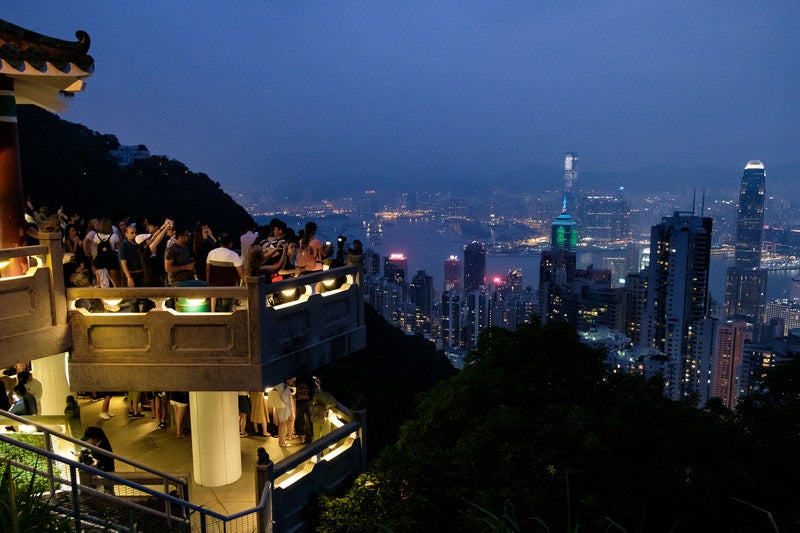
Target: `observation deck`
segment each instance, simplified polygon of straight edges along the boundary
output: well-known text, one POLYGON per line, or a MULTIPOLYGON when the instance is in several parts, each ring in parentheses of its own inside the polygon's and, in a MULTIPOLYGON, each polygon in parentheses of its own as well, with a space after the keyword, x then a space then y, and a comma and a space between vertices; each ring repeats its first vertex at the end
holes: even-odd
POLYGON ((257 390, 312 371, 365 347, 366 337, 362 297, 357 283, 359 270, 354 266, 342 267, 267 284, 262 276, 248 278, 244 287, 64 288, 60 234, 41 234, 41 245, 0 250, 0 262, 27 258, 32 266, 23 277, 0 278, 0 365, 68 352, 68 373, 72 390, 166 390, 221 391, 257 390), (207 312, 211 298, 233 300, 234 304, 230 312, 207 312), (136 300, 152 302, 149 312, 125 312, 125 304, 136 300), (100 312, 94 312, 84 307, 87 303, 100 312))

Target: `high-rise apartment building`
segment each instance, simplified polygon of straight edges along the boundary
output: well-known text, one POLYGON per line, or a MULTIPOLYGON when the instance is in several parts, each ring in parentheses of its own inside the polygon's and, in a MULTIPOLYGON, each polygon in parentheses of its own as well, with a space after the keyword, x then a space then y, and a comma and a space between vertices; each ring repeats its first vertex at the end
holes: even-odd
POLYGON ((459 291, 462 286, 461 278, 462 274, 461 270, 462 266, 461 262, 456 255, 452 255, 445 261, 444 268, 444 291, 459 291))
POLYGON ((767 322, 773 321, 777 319, 782 326, 779 330, 775 332, 776 336, 786 336, 790 334, 791 330, 795 330, 800 329, 800 304, 794 304, 787 301, 774 301, 766 304, 765 317, 767 322))
POLYGON ((469 292, 480 289, 484 286, 485 280, 486 256, 484 246, 480 242, 475 241, 464 246, 464 253, 463 276, 464 281, 463 286, 465 292, 469 292))
POLYGON ((728 269, 726 276, 725 312, 727 319, 742 319, 757 327, 763 322, 766 293, 767 271, 760 268, 763 236, 765 185, 765 170, 762 161, 751 160, 747 163, 742 177, 737 214, 737 235, 735 249, 735 266, 728 269))
POLYGON ((731 409, 735 408, 739 387, 737 376, 742 362, 745 342, 752 341, 752 332, 744 321, 735 321, 720 325, 718 329, 713 376, 713 395, 721 399, 726 406, 731 409))
POLYGON ((368 249, 364 252, 363 269, 364 275, 369 276, 376 276, 380 275, 380 255, 372 249, 368 249))
POLYGON ((677 212, 671 217, 664 217, 661 223, 652 227, 645 313, 644 323, 647 345, 656 349, 666 357, 665 374, 665 390, 668 397, 677 400, 695 392, 703 402, 709 391, 713 341, 714 326, 708 316, 708 283, 712 227, 712 218, 696 216, 692 213, 677 212))
POLYGON ((453 291, 445 291, 442 297, 441 324, 442 336, 442 343, 445 350, 448 348, 459 348, 463 346, 462 337, 462 298, 459 292, 453 291))
POLYGON ((626 277, 623 290, 624 318, 624 326, 623 330, 626 336, 630 338, 633 345, 638 346, 644 346, 648 345, 644 330, 646 329, 644 321, 646 305, 648 274, 646 270, 644 271, 629 273, 626 277))
POLYGON ((414 307, 414 312, 415 316, 412 330, 417 333, 431 333, 431 322, 433 306, 433 278, 423 270, 419 270, 409 285, 409 298, 414 307))
POLYGON ((474 290, 465 294, 464 315, 462 324, 464 329, 463 340, 468 349, 473 349, 477 347, 479 337, 481 332, 488 328, 492 323, 490 297, 485 291, 479 290, 474 290))
POLYGON ((399 284, 403 283, 408 279, 407 275, 408 263, 406 256, 402 253, 393 253, 384 259, 384 278, 385 278, 399 284))

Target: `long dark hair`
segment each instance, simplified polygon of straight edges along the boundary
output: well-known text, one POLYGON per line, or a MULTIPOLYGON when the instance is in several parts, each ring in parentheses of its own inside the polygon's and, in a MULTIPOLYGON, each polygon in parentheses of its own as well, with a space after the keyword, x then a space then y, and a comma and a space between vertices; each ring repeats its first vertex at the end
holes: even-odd
POLYGON ((301 231, 300 240, 302 246, 308 246, 311 239, 315 236, 317 229, 317 225, 312 221, 308 221, 305 226, 305 230, 301 231))

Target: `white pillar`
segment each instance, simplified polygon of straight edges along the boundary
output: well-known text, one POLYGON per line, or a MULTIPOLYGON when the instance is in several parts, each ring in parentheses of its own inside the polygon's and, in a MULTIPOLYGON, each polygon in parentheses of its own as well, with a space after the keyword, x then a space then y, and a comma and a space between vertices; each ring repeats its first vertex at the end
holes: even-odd
POLYGON ((241 449, 238 420, 238 403, 237 392, 191 392, 189 405, 191 420, 194 482, 206 487, 215 487, 233 483, 241 477, 241 449))
POLYGON ((42 392, 41 405, 37 406, 41 415, 63 415, 66 404, 66 397, 72 393, 67 375, 67 352, 32 360, 32 376, 42 383, 42 392))

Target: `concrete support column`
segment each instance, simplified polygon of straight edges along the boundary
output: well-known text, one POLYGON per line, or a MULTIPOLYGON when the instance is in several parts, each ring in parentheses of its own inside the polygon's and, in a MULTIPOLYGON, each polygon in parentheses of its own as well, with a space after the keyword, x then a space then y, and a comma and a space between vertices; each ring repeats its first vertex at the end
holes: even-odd
POLYGON ((237 392, 190 392, 190 411, 192 431, 193 474, 195 482, 206 487, 215 487, 229 484, 238 480, 242 475, 241 460, 241 449, 238 422, 238 403, 237 392))
POLYGON ((66 396, 72 394, 67 376, 67 353, 61 353, 51 356, 37 359, 32 362, 32 375, 43 384, 42 400, 39 409, 42 415, 62 415, 66 406, 66 396))
MULTIPOLYGON (((0 74, 0 248, 12 248, 20 246, 24 240, 24 199, 21 177, 16 105, 13 80, 6 76, 0 74)), ((23 259, 17 257, 7 265, 0 274, 3 277, 22 275, 25 268, 23 259)))

